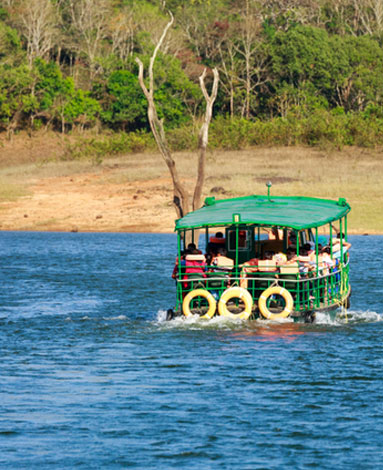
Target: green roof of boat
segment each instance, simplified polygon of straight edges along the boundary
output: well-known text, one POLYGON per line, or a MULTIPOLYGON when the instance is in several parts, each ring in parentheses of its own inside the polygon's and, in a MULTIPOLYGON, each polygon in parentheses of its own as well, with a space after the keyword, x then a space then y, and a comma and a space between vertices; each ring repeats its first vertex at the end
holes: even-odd
POLYGON ((213 197, 206 197, 204 207, 190 213, 176 221, 175 230, 180 230, 216 226, 225 226, 233 224, 252 224, 264 226, 274 226, 287 227, 298 230, 321 226, 339 219, 346 215, 351 209, 345 199, 341 198, 337 201, 325 199, 302 197, 281 197, 254 195, 245 197, 217 200, 213 197))

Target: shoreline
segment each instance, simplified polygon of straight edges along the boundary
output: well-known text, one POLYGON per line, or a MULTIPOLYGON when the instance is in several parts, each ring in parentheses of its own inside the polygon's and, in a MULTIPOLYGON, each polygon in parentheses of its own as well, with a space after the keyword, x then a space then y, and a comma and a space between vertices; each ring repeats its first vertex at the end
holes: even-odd
MULTIPOLYGON (((9 228, 7 229, 0 229, 0 233, 9 233, 13 232, 20 233, 77 233, 108 234, 106 233, 115 234, 125 233, 136 234, 175 234, 175 231, 153 231, 141 229, 131 230, 114 229, 108 230, 82 229, 56 229, 54 228, 42 230, 34 229, 15 229, 9 228)), ((351 230, 346 234, 353 236, 383 236, 383 233, 378 231, 371 231, 367 232, 355 230, 351 230)), ((329 233, 321 233, 321 235, 329 236, 329 233)))
MULTIPOLYGON (((20 136, 12 143, 4 142, 1 153, 2 161, 0 168, 0 231, 115 233, 174 233, 174 223, 176 215, 173 205, 173 193, 172 182, 165 164, 158 153, 138 153, 106 158, 98 166, 88 160, 64 160, 48 156, 59 145, 52 137, 46 142, 33 140, 33 156, 28 153, 27 144, 31 142, 24 136, 20 136)), ((203 197, 214 196, 218 199, 245 196, 251 194, 266 194, 266 181, 273 181, 272 196, 300 196, 333 199, 346 198, 352 209, 348 221, 348 234, 353 235, 383 235, 383 198, 380 176, 383 172, 383 161, 380 153, 357 148, 348 148, 341 151, 327 151, 310 148, 286 147, 265 148, 258 147, 240 151, 213 151, 208 154, 203 197), (331 171, 323 175, 317 168, 331 167, 331 171)), ((196 175, 196 155, 192 152, 179 152, 173 154, 182 182, 189 194, 193 194, 196 175)))

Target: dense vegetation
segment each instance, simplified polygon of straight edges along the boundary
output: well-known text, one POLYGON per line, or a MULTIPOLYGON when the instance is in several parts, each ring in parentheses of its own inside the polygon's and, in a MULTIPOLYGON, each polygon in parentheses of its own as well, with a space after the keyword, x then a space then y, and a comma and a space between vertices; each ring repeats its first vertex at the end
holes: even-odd
POLYGON ((0 130, 10 136, 16 131, 24 129, 31 133, 41 128, 51 128, 64 133, 77 129, 91 128, 112 132, 110 152, 122 149, 141 150, 150 144, 146 114, 146 101, 137 80, 137 66, 134 59, 138 55, 146 64, 169 18, 168 9, 174 14, 176 21, 155 64, 156 96, 160 115, 164 120, 172 147, 176 149, 191 148, 196 145, 195 125, 202 110, 203 98, 197 80, 204 67, 217 67, 220 73, 219 95, 215 107, 215 119, 211 127, 210 145, 226 148, 236 148, 258 144, 318 144, 375 146, 383 143, 383 8, 381 0, 170 0, 166 2, 158 0, 0 0, 0 130))

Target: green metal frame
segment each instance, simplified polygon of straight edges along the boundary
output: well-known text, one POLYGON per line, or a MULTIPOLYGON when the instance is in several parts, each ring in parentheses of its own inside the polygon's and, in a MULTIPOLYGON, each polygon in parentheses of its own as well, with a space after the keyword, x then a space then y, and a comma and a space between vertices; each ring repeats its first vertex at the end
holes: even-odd
MULTIPOLYGON (((212 223, 206 217, 206 213, 200 213, 204 208, 192 213, 193 217, 188 215, 176 221, 178 259, 181 260, 182 240, 186 240, 186 232, 191 230, 194 242, 194 231, 201 228, 205 228, 206 249, 209 242, 209 228, 236 226, 236 244, 234 268, 231 272, 222 273, 212 272, 207 272, 204 278, 196 276, 186 280, 179 263, 177 282, 177 297, 176 310, 181 311, 183 299, 187 293, 196 288, 202 288, 211 292, 218 299, 228 285, 239 285, 241 278, 241 268, 238 263, 239 255, 238 243, 240 226, 251 226, 258 233, 257 242, 254 246, 255 253, 259 256, 261 251, 260 231, 262 227, 270 227, 277 226, 284 229, 284 236, 287 230, 295 231, 296 238, 296 250, 298 255, 301 242, 304 243, 303 230, 315 228, 316 271, 306 278, 298 274, 286 276, 279 274, 278 285, 287 288, 293 296, 295 313, 300 313, 343 304, 350 291, 349 280, 349 269, 348 256, 344 257, 343 240, 347 240, 347 215, 351 208, 343 198, 337 201, 309 198, 275 198, 271 201, 269 193, 266 202, 261 197, 255 196, 218 201, 213 198, 208 199, 205 208, 214 208, 228 222, 224 224, 216 224, 217 217, 213 216, 212 223), (263 213, 265 204, 274 204, 275 199, 287 204, 293 200, 292 215, 300 205, 308 211, 323 207, 327 208, 326 216, 319 225, 317 214, 313 213, 313 222, 311 226, 304 217, 305 224, 300 223, 303 219, 290 225, 286 225, 285 206, 280 206, 280 219, 276 219, 275 206, 273 207, 275 224, 269 225, 266 220, 258 220, 257 206, 262 204, 261 213, 263 213), (341 252, 338 266, 327 275, 320 275, 318 263, 319 254, 318 245, 318 227, 329 225, 329 241, 332 257, 333 253, 333 222, 339 222, 341 252), (251 212, 251 206, 250 201, 255 207, 253 214, 256 219, 249 221, 245 219, 251 212), (246 217, 240 211, 240 203, 245 203, 246 217), (231 201, 233 205, 233 210, 230 218, 228 210, 231 201), (222 214, 220 202, 227 203, 222 214), (197 212, 203 215, 196 218, 197 212), (332 215, 328 216, 330 211, 332 215)), ((277 281, 275 277, 266 273, 254 272, 248 279, 248 290, 256 303, 263 291, 277 281)), ((197 298, 194 303, 203 309, 206 305, 205 299, 197 298)), ((214 214, 214 210, 208 211, 210 215, 214 214)), ((285 250, 287 241, 283 243, 285 250)))

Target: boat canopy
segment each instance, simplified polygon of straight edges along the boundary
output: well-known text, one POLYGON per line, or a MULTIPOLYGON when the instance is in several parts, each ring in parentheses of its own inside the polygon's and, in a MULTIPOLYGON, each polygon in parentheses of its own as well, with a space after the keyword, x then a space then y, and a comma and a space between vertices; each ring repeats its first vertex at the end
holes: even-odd
POLYGON ((175 231, 216 226, 225 226, 235 224, 252 224, 262 226, 277 226, 300 230, 322 226, 340 219, 346 215, 351 209, 345 199, 340 197, 338 201, 325 199, 302 197, 276 197, 257 195, 220 200, 215 200, 215 196, 206 198, 203 207, 177 220, 175 226, 175 231))

